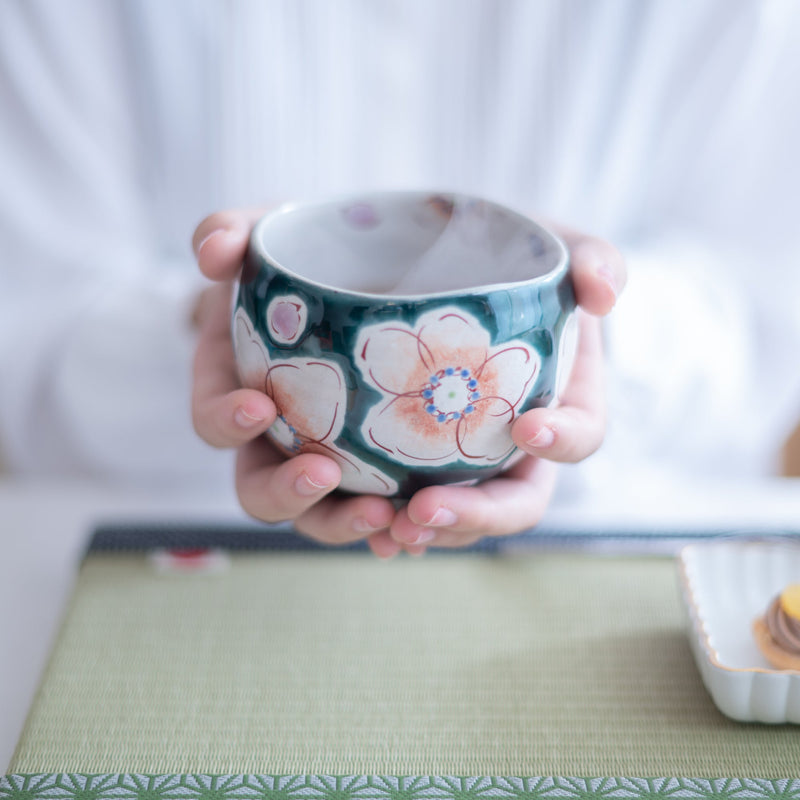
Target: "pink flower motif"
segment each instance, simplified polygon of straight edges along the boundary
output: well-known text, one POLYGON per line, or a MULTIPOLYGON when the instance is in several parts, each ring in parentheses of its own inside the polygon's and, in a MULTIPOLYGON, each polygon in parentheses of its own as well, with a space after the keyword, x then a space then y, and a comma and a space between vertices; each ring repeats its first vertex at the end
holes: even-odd
POLYGON ((454 306, 423 314, 413 328, 403 323, 384 323, 363 328, 356 345, 356 361, 366 381, 383 394, 383 400, 370 409, 362 426, 362 434, 368 443, 404 463, 420 466, 451 463, 460 460, 475 464, 497 464, 516 450, 509 432, 518 408, 531 389, 540 365, 540 357, 536 350, 523 341, 512 341, 492 348, 488 332, 475 317, 454 306))
POLYGON ((356 203, 342 209, 342 213, 349 224, 356 229, 367 230, 377 227, 380 223, 380 218, 372 205, 365 203, 356 203))
POLYGON ((246 312, 240 308, 235 313, 233 329, 234 345, 242 386, 261 390, 271 397, 276 407, 278 418, 268 431, 270 438, 288 456, 309 452, 321 453, 336 460, 342 470, 341 488, 352 492, 391 495, 397 491, 397 482, 334 443, 343 430, 347 399, 346 384, 340 367, 335 362, 301 357, 274 359, 270 357, 246 312))
POLYGON ((305 330, 308 313, 306 305, 300 297, 294 294, 275 297, 271 300, 266 311, 266 317, 269 335, 272 340, 280 344, 295 344, 305 330))

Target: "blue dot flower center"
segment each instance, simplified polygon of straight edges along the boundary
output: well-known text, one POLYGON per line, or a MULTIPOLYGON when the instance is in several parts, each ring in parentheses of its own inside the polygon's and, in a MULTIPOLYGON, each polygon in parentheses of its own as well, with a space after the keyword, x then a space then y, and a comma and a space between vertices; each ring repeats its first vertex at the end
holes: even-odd
POLYGON ((445 423, 460 419, 476 410, 473 403, 481 396, 478 390, 478 382, 468 368, 458 367, 447 367, 431 375, 428 383, 423 386, 421 394, 423 399, 425 412, 431 415, 440 423, 445 423))

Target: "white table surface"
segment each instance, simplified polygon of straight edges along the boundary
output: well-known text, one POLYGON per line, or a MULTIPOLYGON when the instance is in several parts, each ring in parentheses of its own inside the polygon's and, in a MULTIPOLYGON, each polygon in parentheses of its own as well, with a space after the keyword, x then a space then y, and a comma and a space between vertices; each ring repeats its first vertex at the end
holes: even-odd
MULTIPOLYGON (((0 477, 0 711, 0 767, 5 771, 12 755, 65 610, 80 559, 94 525, 100 522, 133 520, 240 522, 245 519, 230 495, 216 497, 110 489, 78 482, 28 482, 0 477)), ((638 474, 635 480, 618 481, 614 490, 598 485, 586 491, 580 502, 555 503, 543 524, 569 531, 608 529, 636 532, 654 527, 679 531, 707 527, 738 532, 800 530, 800 480, 774 479, 744 483, 674 483, 661 476, 638 474)))

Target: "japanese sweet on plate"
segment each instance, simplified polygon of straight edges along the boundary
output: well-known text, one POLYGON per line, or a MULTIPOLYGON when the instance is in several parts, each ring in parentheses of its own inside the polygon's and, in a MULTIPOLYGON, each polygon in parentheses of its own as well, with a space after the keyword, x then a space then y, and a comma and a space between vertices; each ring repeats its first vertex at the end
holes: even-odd
POLYGON ((682 549, 678 560, 680 580, 692 652, 704 683, 713 701, 723 713, 736 720, 769 723, 800 723, 800 670, 786 669, 785 662, 775 664, 767 656, 775 652, 772 644, 767 652, 761 650, 761 639, 754 636, 754 627, 758 630, 777 599, 779 606, 785 603, 790 615, 795 614, 796 589, 792 588, 800 575, 800 541, 790 536, 762 539, 751 539, 744 535, 688 545, 682 549))
POLYGON ((800 671, 800 582, 789 585, 771 599, 764 614, 757 617, 753 624, 753 633, 758 647, 769 663, 777 669, 800 671))

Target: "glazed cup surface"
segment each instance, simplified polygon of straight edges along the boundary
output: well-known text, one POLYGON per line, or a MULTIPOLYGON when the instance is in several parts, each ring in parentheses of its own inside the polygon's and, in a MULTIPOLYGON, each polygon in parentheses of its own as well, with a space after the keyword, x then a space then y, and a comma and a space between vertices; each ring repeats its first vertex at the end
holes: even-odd
POLYGON ((511 439, 510 426, 524 410, 553 403, 570 369, 574 344, 574 297, 566 247, 555 235, 520 214, 488 201, 451 193, 387 192, 322 203, 287 206, 263 218, 254 228, 234 301, 232 331, 241 384, 266 392, 275 402, 279 417, 267 434, 286 456, 315 451, 336 459, 342 470, 340 489, 348 492, 403 497, 430 483, 471 484, 494 476, 521 458, 511 439))

